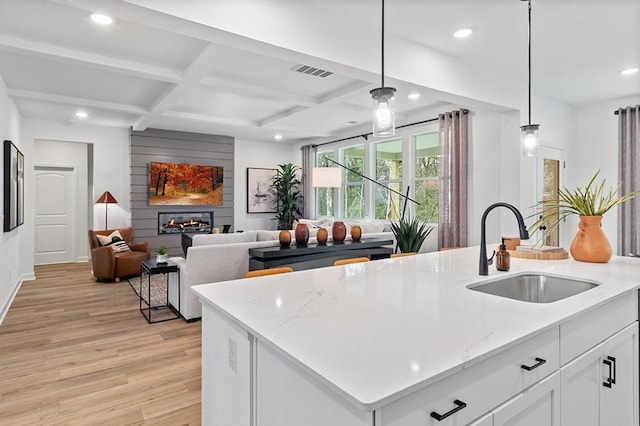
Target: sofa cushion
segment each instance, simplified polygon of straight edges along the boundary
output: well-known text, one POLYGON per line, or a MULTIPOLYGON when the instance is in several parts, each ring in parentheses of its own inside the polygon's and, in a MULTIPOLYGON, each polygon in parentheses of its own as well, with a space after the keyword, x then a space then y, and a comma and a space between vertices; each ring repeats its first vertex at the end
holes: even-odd
POLYGON ((192 241, 193 241, 192 246, 197 246, 223 244, 240 243, 253 242, 257 241, 257 237, 258 231, 247 231, 242 233, 220 234, 215 234, 197 235, 193 236, 192 241))
POLYGON ((350 221, 345 223, 348 225, 349 229, 355 225, 359 225, 362 230, 362 234, 377 233, 384 232, 387 224, 386 222, 369 221, 365 222, 350 221))

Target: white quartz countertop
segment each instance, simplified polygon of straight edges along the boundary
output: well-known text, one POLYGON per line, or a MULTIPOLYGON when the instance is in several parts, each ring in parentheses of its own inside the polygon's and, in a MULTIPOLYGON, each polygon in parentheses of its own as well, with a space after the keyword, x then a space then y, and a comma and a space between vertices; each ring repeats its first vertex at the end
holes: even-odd
POLYGON ((489 267, 489 277, 478 276, 479 247, 468 248, 269 276, 194 286, 193 290, 204 303, 225 314, 239 325, 301 367, 305 371, 361 409, 372 410, 447 376, 617 296, 640 287, 640 259, 615 257, 607 264, 584 263, 572 260, 541 261, 512 258, 510 272, 497 272, 494 265, 489 267), (602 285, 585 292, 553 303, 529 303, 468 290, 467 285, 524 272, 541 272, 596 281, 602 285))

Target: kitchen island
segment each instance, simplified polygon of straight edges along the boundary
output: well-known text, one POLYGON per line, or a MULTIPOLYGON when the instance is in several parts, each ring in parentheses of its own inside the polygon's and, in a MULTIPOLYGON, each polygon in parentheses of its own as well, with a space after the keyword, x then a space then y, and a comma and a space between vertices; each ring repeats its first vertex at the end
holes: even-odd
POLYGON ((640 259, 614 257, 608 264, 591 264, 572 260, 546 261, 512 259, 510 271, 506 273, 490 268, 489 277, 478 276, 478 247, 355 264, 197 286, 193 288, 203 304, 203 425, 343 425, 396 426, 434 424, 503 424, 515 416, 531 415, 531 421, 519 424, 638 424, 638 288, 640 284, 640 259), (529 303, 470 290, 466 286, 524 272, 538 272, 598 282, 598 287, 553 303, 529 303), (617 394, 613 396, 585 388, 590 381, 617 394), (601 406, 616 398, 626 405, 609 410, 601 406), (583 417, 602 416, 589 423, 582 423, 583 417), (595 404, 595 414, 584 408, 595 404), (606 388, 607 377, 615 382, 606 388), (610 410, 615 421, 605 417, 610 410))

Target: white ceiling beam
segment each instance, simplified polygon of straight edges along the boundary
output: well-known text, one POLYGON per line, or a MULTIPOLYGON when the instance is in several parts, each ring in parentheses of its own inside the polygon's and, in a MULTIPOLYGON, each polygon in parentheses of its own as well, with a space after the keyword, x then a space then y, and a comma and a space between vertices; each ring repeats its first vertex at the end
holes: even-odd
POLYGON ((164 117, 168 117, 203 122, 225 125, 231 125, 236 126, 258 128, 257 123, 249 120, 239 119, 201 114, 176 111, 166 111, 161 115, 164 117))
POLYGON ((186 68, 183 73, 183 77, 180 82, 164 91, 153 104, 148 114, 147 114, 135 123, 133 127, 135 131, 142 131, 147 128, 154 118, 161 116, 174 104, 181 94, 186 88, 194 85, 201 80, 210 72, 210 65, 218 57, 224 54, 227 49, 222 46, 208 43, 200 52, 190 64, 186 68))
POLYGON ((11 52, 38 58, 44 58, 74 65, 80 62, 99 70, 110 70, 117 73, 171 83, 178 83, 183 79, 180 71, 164 67, 156 66, 134 61, 120 59, 112 56, 101 55, 92 53, 24 39, 0 34, 0 49, 11 52))
POLYGON ((147 109, 139 106, 111 102, 99 101, 91 99, 73 97, 18 89, 7 89, 7 95, 12 98, 25 99, 48 102, 60 103, 64 104, 96 108, 138 115, 149 113, 147 109))

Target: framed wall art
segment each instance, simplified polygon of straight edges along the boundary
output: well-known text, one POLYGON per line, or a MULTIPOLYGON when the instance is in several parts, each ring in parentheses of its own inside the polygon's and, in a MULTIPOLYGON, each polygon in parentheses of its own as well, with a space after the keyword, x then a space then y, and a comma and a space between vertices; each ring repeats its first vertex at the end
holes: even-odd
POLYGON ((247 213, 276 213, 276 193, 275 189, 271 187, 276 170, 264 168, 247 168, 247 213))
POLYGON ((4 232, 9 232, 24 223, 24 156, 11 141, 5 139, 3 148, 4 160, 4 178, 3 183, 4 205, 4 221, 3 225, 4 232))
POLYGON ((224 186, 223 175, 223 167, 203 165, 168 163, 151 162, 149 168, 149 205, 223 205, 224 186))

